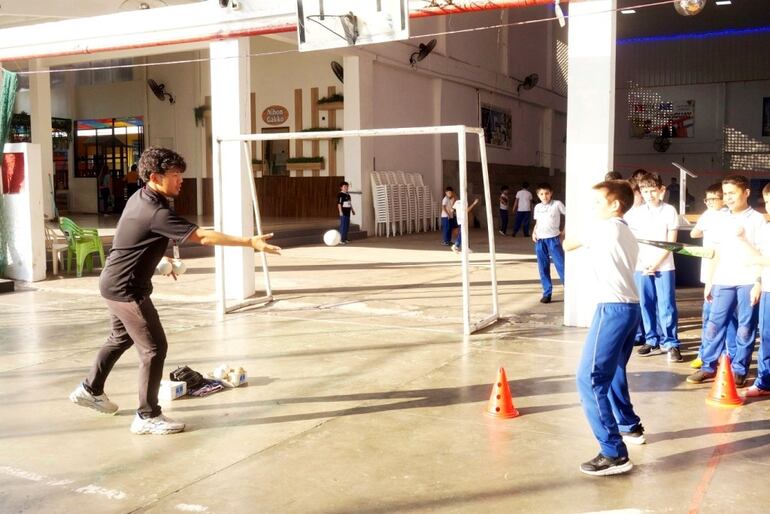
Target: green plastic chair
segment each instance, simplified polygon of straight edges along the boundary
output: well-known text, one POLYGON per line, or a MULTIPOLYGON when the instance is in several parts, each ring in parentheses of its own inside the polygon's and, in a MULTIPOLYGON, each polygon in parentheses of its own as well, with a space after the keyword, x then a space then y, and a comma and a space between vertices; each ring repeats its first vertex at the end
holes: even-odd
POLYGON ((84 264, 87 271, 91 271, 93 267, 92 260, 89 256, 94 253, 98 253, 100 258, 100 267, 104 266, 105 259, 103 247, 97 229, 79 227, 74 221, 66 217, 60 217, 60 227, 62 231, 67 237, 68 247, 66 272, 70 273, 72 258, 75 257, 76 261, 77 277, 81 277, 83 272, 84 264))

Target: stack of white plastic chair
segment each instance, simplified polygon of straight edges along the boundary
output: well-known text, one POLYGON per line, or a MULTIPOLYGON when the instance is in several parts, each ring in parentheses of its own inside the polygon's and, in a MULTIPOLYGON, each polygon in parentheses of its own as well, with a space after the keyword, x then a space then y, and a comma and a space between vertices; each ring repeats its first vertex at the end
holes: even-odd
POLYGON ((392 221, 391 217, 390 200, 387 187, 383 182, 379 172, 373 171, 371 175, 372 185, 372 198, 374 206, 374 234, 380 236, 380 229, 382 229, 386 236, 390 237, 390 228, 392 221))

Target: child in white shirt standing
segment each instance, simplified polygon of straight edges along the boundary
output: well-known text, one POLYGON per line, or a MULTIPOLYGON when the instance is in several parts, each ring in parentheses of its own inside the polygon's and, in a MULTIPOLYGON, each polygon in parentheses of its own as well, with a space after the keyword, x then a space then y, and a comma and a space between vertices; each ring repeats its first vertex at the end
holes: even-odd
POLYGON ((453 206, 456 199, 454 191, 452 187, 447 186, 445 189, 445 195, 442 200, 441 219, 442 241, 442 245, 447 246, 451 244, 453 230, 457 227, 453 206))
MULTIPOLYGON (((700 216, 695 226, 690 234, 693 239, 703 238, 702 246, 709 248, 714 248, 715 232, 729 210, 724 206, 721 181, 707 188, 704 202, 708 209, 700 216)), ((733 316, 727 330, 727 341, 728 354, 732 361, 735 353, 734 349, 735 333, 737 329, 737 317, 733 316)), ((708 280, 707 276, 709 264, 706 259, 701 259, 701 282, 705 285, 708 280)), ((712 303, 704 300, 702 316, 702 322, 704 331, 712 303)), ((699 369, 702 364, 699 347, 698 357, 689 364, 693 368, 699 369)))
POLYGON ((515 237, 520 228, 523 228, 523 232, 526 237, 529 237, 530 233, 530 228, 531 206, 533 198, 532 193, 528 190, 529 184, 528 182, 523 182, 522 187, 516 194, 513 209, 515 216, 512 236, 515 237))
POLYGON ((737 305, 738 327, 735 338, 735 358, 730 362, 736 386, 741 387, 745 385, 753 351, 757 326, 758 304, 761 291, 760 272, 758 267, 752 264, 752 257, 744 242, 756 249, 760 232, 766 223, 764 216, 750 207, 748 200, 750 193, 748 179, 740 175, 729 175, 722 180, 723 198, 730 212, 718 229, 715 238, 717 254, 707 276, 708 280, 704 289, 704 299, 711 303, 701 349, 702 366, 700 370, 687 377, 687 382, 697 384, 715 378, 717 362, 725 349, 726 330, 737 305))
MULTIPOLYGON (((667 352, 669 362, 681 362, 680 343, 677 333, 678 315, 675 297, 675 269, 673 255, 668 251, 642 244, 639 249, 639 257, 637 262, 635 275, 640 298, 645 343, 637 351, 638 355, 649 356, 667 352)), ((641 176, 637 181, 644 203, 630 210, 625 217, 631 230, 638 239, 643 239, 675 242, 677 237, 678 215, 673 206, 661 202, 666 191, 659 176, 647 173, 641 176)))
POLYGON ((509 189, 507 185, 503 185, 501 188, 501 192, 499 198, 499 204, 500 226, 499 233, 502 235, 506 235, 508 225, 509 215, 509 197, 508 195, 509 189))
POLYGON ((534 217, 535 223, 532 233, 532 239, 535 244, 535 248, 539 272, 543 293, 540 303, 550 303, 552 295, 552 283, 550 269, 550 263, 552 259, 563 286, 564 282, 564 252, 561 242, 562 231, 561 226, 561 216, 566 214, 565 206, 560 200, 552 200, 553 191, 549 183, 543 183, 537 186, 536 192, 540 202, 534 207, 534 217))

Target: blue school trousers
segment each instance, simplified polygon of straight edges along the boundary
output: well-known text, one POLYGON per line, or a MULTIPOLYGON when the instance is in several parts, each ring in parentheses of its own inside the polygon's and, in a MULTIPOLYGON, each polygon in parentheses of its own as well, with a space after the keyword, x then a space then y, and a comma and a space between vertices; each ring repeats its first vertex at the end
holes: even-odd
POLYGON ((341 237, 341 241, 344 242, 348 241, 348 234, 350 223, 350 215, 341 215, 339 218, 339 230, 341 237))
MULTIPOLYGON (((727 353, 732 363, 735 358, 736 351, 735 338, 738 323, 737 320, 737 310, 735 310, 730 318, 728 326, 726 331, 725 342, 727 353)), ((703 306, 702 325, 702 337, 701 341, 705 340, 705 333, 708 317, 711 310, 711 303, 704 300, 703 306)), ((698 356, 700 359, 702 346, 699 347, 698 356)))
POLYGON ((681 346, 677 335, 678 325, 678 314, 675 297, 675 271, 657 271, 652 275, 646 275, 638 271, 634 273, 636 283, 640 298, 645 343, 655 347, 660 346, 666 350, 681 346))
POLYGON ((577 374, 577 386, 581 403, 590 426, 599 444, 603 455, 610 458, 626 457, 628 453, 619 431, 630 432, 636 429, 640 423, 640 417, 634 412, 630 398, 626 373, 626 366, 633 350, 635 328, 638 324, 641 316, 639 303, 599 303, 597 307, 585 342, 577 374))
POLYGON ((531 211, 517 211, 515 215, 513 231, 512 235, 515 236, 523 224, 523 232, 525 236, 529 236, 530 223, 530 219, 531 211))
POLYGON ((507 209, 499 209, 500 219, 500 230, 504 235, 507 231, 509 218, 509 213, 507 209))
POLYGON ((764 390, 770 390, 770 293, 763 292, 761 296, 759 311, 759 319, 760 345, 758 355, 758 365, 757 378, 754 385, 764 390))
POLYGON ((457 226, 455 218, 442 217, 441 220, 442 239, 442 243, 447 244, 447 245, 451 243, 452 235, 452 230, 457 226))
POLYGON ((552 296, 552 283, 550 269, 550 261, 552 259, 562 283, 564 285, 564 252, 561 243, 560 236, 550 238, 538 239, 535 243, 535 248, 539 273, 544 296, 552 296))
POLYGON ((757 328, 758 306, 752 306, 750 300, 751 285, 732 286, 714 285, 711 292, 713 300, 704 332, 704 337, 701 352, 702 365, 701 370, 710 373, 714 373, 721 355, 725 349, 725 340, 730 318, 737 307, 738 326, 735 337, 735 357, 732 361, 732 369, 737 374, 745 376, 748 371, 754 347, 754 341, 757 328))

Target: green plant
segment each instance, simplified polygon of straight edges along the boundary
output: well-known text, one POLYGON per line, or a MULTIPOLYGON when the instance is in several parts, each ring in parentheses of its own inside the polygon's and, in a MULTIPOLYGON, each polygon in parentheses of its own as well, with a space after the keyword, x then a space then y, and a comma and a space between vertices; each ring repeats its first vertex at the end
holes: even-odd
POLYGON ((291 157, 286 160, 287 164, 294 163, 324 163, 324 158, 320 156, 315 156, 311 157, 291 157))
POLYGON ((212 108, 209 106, 204 104, 193 108, 194 112, 195 122, 196 126, 201 126, 204 124, 204 120, 205 112, 210 110, 212 108))
POLYGON ((318 105, 329 103, 340 102, 344 102, 344 97, 342 93, 335 93, 335 94, 324 97, 317 100, 318 105))

